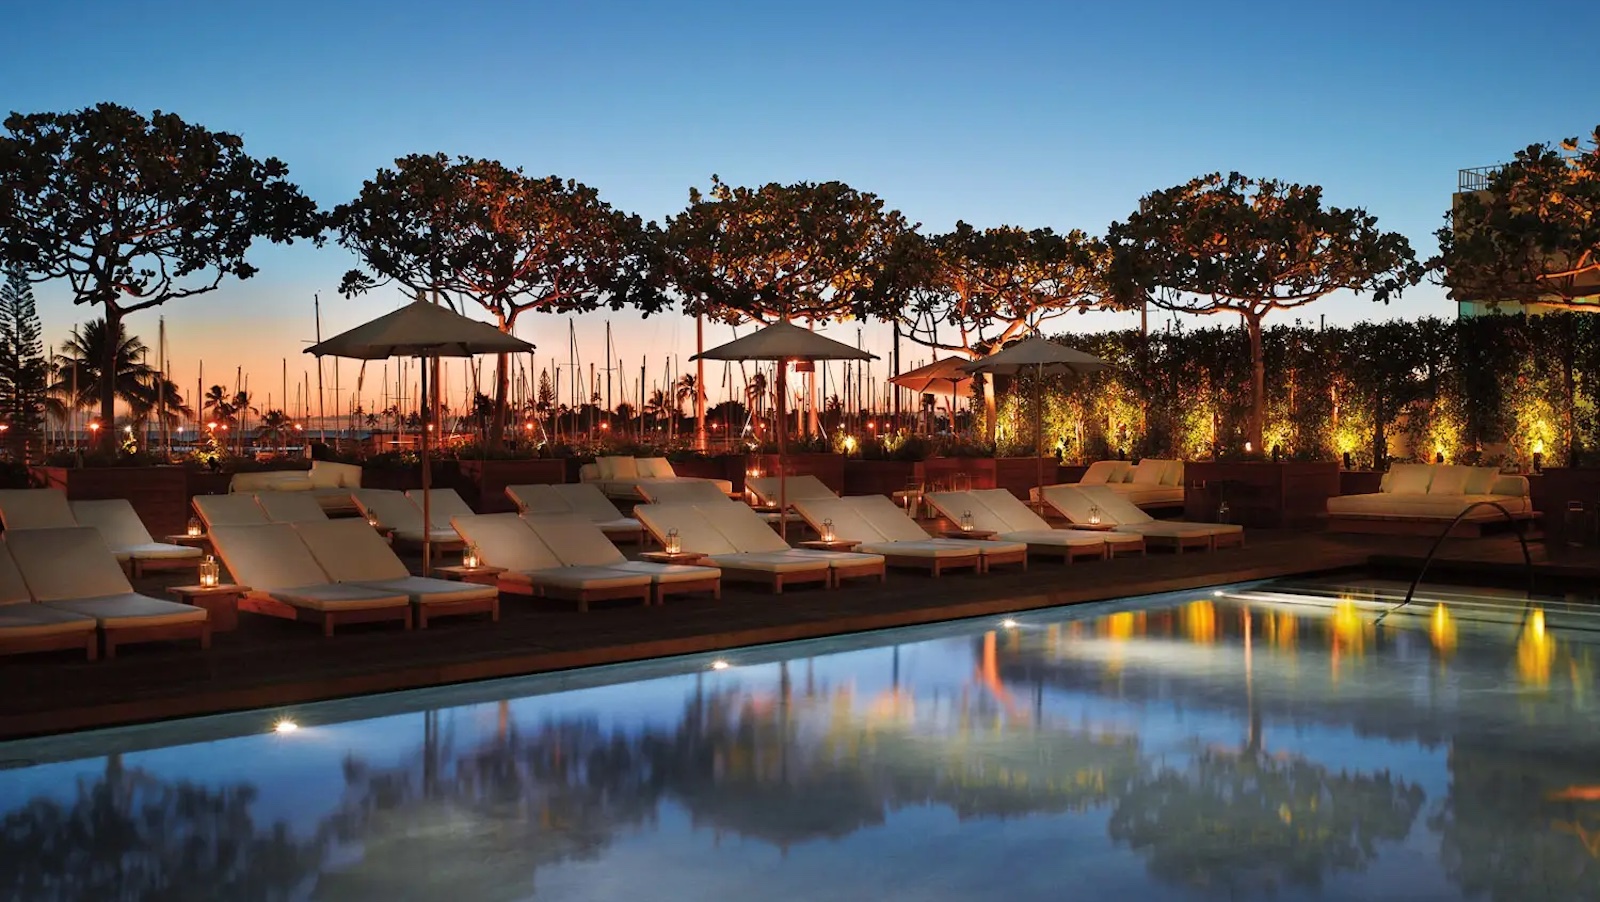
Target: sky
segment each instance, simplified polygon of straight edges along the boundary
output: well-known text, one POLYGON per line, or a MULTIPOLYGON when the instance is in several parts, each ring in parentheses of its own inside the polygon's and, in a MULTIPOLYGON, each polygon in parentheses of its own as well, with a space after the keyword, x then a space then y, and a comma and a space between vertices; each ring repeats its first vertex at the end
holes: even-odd
MULTIPOLYGON (((7 6, 0 64, 0 109, 59 112, 111 100, 146 113, 159 109, 242 137, 252 155, 280 157, 307 194, 327 208, 349 199, 376 169, 407 153, 481 156, 594 185, 611 205, 659 221, 683 208, 691 185, 841 180, 880 197, 931 233, 958 222, 1103 232, 1146 194, 1216 170, 1322 185, 1330 205, 1363 207, 1430 256, 1460 168, 1495 164, 1526 145, 1590 132, 1600 120, 1600 103, 1581 69, 1600 18, 1600 4, 1563 0, 1516 7, 1485 2, 1205 3, 960 2, 691 2, 279 2, 271 5, 63 0, 7 6)), ((315 381, 315 365, 300 351, 314 335, 313 295, 320 295, 325 337, 393 308, 403 301, 392 289, 347 301, 335 289, 355 258, 334 243, 254 248, 258 277, 130 317, 129 328, 152 345, 164 316, 176 380, 192 394, 203 360, 206 385, 244 368, 254 394, 281 407, 285 360, 291 382, 315 381)), ((600 358, 606 319, 633 380, 644 356, 654 382, 673 354, 688 371, 694 324, 683 316, 615 313, 578 318, 581 358, 600 358)), ((1361 297, 1332 297, 1299 313, 1307 322, 1454 314, 1438 286, 1422 285, 1386 307, 1361 297)), ((536 368, 567 357, 567 322, 529 313, 517 333, 540 346, 536 368)), ((91 314, 51 284, 37 289, 49 343, 91 314)), ((1095 330, 1133 324, 1129 315, 1095 314, 1058 321, 1063 329, 1095 330)), ((888 330, 868 325, 864 339, 881 352, 888 330)), ((362 399, 375 398, 378 371, 370 367, 362 399)), ((341 385, 349 397, 356 365, 343 364, 341 385)), ((906 368, 931 355, 907 344, 906 368)), ((829 333, 855 343, 854 324, 829 333)), ((707 344, 731 337, 717 326, 707 344)))

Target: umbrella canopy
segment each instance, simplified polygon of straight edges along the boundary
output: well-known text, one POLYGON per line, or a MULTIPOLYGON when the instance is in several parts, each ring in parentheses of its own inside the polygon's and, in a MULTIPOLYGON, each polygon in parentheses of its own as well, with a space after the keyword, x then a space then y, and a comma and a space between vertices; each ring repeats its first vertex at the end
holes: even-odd
POLYGON ((464 357, 479 354, 527 352, 534 349, 534 345, 502 332, 493 325, 461 315, 444 306, 418 300, 406 306, 307 348, 306 353, 357 359, 383 359, 391 357, 464 357))
POLYGON ((776 393, 778 422, 777 443, 779 462, 779 536, 786 536, 787 514, 786 472, 787 392, 788 362, 840 359, 870 360, 878 358, 874 355, 786 322, 780 322, 763 328, 747 336, 694 355, 691 359, 732 360, 778 360, 776 371, 776 393))
POLYGON ((960 383, 970 380, 972 376, 962 369, 963 359, 955 357, 948 357, 890 378, 890 382, 914 392, 924 393, 936 390, 949 393, 956 390, 960 383))
POLYGON ((1066 373, 1084 373, 1110 369, 1112 364, 1098 357, 1061 345, 1038 336, 1034 336, 985 358, 961 364, 960 369, 968 373, 990 373, 1002 375, 1014 375, 1020 372, 1036 372, 1043 375, 1066 373))
MULTIPOLYGON (((394 357, 417 357, 429 359, 531 351, 535 346, 502 332, 494 326, 459 314, 444 306, 419 299, 406 306, 307 348, 305 352, 318 356, 332 356, 367 360, 394 357)), ((431 476, 428 437, 430 426, 420 433, 423 505, 423 575, 427 576, 432 563, 431 476)), ((422 366, 422 396, 427 400, 429 377, 428 366, 422 366)), ((432 414, 429 406, 423 409, 432 414)))
POLYGON ((807 361, 842 359, 868 360, 877 359, 875 355, 828 338, 789 323, 779 322, 728 343, 696 354, 690 359, 727 360, 774 360, 807 361))

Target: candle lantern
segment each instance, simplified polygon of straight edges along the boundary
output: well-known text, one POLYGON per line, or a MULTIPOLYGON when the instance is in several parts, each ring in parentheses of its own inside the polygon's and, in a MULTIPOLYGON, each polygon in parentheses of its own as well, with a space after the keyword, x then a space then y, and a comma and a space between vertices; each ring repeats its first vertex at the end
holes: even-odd
POLYGON ((1098 505, 1091 505, 1088 514, 1088 523, 1092 526, 1097 526, 1101 524, 1102 520, 1102 513, 1098 505))
POLYGON ((670 528, 665 538, 665 549, 668 554, 678 554, 682 551, 680 534, 676 528, 670 528))
POLYGON ((961 514, 959 526, 962 531, 971 531, 974 527, 973 516, 971 510, 966 510, 961 514))
POLYGON ((836 540, 836 535, 832 519, 825 519, 822 524, 821 534, 821 539, 826 542, 832 542, 836 540))
POLYGON ((482 566, 481 558, 478 546, 469 542, 463 550, 462 559, 462 567, 469 569, 475 569, 482 566))
POLYGON ((187 537, 198 537, 202 536, 204 531, 202 521, 196 517, 192 517, 187 520, 186 533, 187 537))
POLYGON ((371 527, 375 529, 379 528, 379 520, 375 513, 367 513, 366 520, 371 527))
POLYGON ((203 587, 209 588, 218 586, 220 581, 220 567, 215 557, 207 554, 202 560, 198 568, 199 584, 203 587))

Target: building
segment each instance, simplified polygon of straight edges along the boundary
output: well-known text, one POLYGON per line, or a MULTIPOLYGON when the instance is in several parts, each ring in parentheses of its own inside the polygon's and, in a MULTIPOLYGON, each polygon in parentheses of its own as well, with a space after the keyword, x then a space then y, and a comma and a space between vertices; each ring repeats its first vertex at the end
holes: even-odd
MULTIPOLYGON (((1494 303, 1479 299, 1460 297, 1454 289, 1449 296, 1458 304, 1458 315, 1463 318, 1499 313, 1525 313, 1531 315, 1574 310, 1592 306, 1595 312, 1600 312, 1600 272, 1578 277, 1573 284, 1574 296, 1569 298, 1552 294, 1552 303, 1494 303)), ((1458 190, 1453 196, 1453 209, 1459 208, 1460 197, 1488 190, 1490 177, 1501 167, 1488 166, 1458 170, 1458 190)))

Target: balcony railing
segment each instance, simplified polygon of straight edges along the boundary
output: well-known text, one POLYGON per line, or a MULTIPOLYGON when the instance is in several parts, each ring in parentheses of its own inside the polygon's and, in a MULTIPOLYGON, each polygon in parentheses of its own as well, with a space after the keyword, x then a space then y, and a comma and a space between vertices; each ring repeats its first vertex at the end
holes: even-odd
POLYGON ((1488 190, 1490 179, 1502 166, 1499 165, 1462 169, 1458 173, 1458 192, 1462 193, 1488 190))

